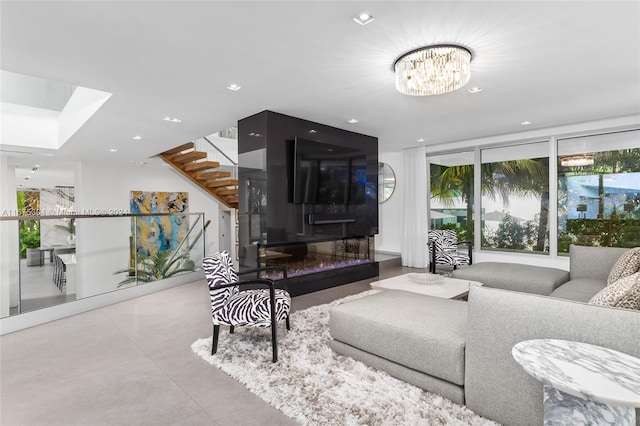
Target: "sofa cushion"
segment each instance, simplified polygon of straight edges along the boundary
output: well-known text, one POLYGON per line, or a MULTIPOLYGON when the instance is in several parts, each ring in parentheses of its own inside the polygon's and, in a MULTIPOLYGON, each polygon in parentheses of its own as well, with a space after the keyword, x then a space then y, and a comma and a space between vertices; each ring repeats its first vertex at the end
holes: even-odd
POLYGON ((607 284, 611 284, 625 277, 632 275, 640 270, 640 246, 629 250, 620 256, 608 275, 607 284))
POLYGON ((608 285, 594 296, 588 303, 603 306, 640 310, 640 272, 635 273, 624 277, 608 285))
POLYGON ((464 384, 464 359, 466 332, 467 302, 440 298, 401 291, 390 290, 334 306, 330 312, 330 335, 336 340, 417 371, 460 385, 464 384))
POLYGON ((599 279, 606 283, 609 273, 622 254, 629 250, 628 248, 605 247, 598 247, 571 245, 569 250, 570 264, 570 279, 584 278, 599 279))
POLYGON ((560 269, 513 263, 491 262, 481 262, 462 268, 453 271, 451 275, 454 278, 480 282, 484 285, 490 287, 536 294, 548 295, 554 291, 557 287, 566 282, 569 278, 569 272, 560 269))
POLYGON ((549 295, 551 297, 587 303, 591 298, 606 286, 606 281, 600 279, 584 278, 578 278, 576 279, 572 279, 555 290, 549 295))

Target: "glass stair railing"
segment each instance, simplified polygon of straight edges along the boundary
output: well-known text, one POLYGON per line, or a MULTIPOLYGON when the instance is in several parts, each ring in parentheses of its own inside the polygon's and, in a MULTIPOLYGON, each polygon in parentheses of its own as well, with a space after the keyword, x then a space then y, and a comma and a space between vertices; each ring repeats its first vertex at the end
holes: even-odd
POLYGON ((42 216, 0 216, 0 225, 3 235, 19 234, 20 224, 25 221, 37 222, 39 229, 51 228, 62 219, 74 219, 75 225, 74 244, 61 244, 49 234, 41 233, 37 241, 25 240, 22 236, 6 243, 0 253, 4 270, 0 282, 3 295, 0 299, 0 318, 3 318, 105 294, 114 291, 172 278, 201 270, 205 249, 205 230, 210 221, 205 222, 203 213, 157 213, 153 214, 93 214, 89 215, 73 214, 42 216), (21 246, 27 246, 26 250, 21 251, 21 246))

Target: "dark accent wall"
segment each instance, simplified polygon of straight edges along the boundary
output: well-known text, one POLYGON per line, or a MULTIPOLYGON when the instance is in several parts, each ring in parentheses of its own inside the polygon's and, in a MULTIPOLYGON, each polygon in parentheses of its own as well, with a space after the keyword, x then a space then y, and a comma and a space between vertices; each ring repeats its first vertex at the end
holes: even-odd
POLYGON ((378 142, 377 138, 269 111, 265 111, 238 121, 239 174, 239 240, 241 264, 249 266, 255 263, 255 244, 259 242, 267 247, 295 245, 359 236, 368 236, 378 233, 377 179, 378 175, 378 142), (292 202, 293 180, 294 142, 297 137, 356 149, 366 153, 366 176, 368 188, 372 191, 363 204, 298 204, 292 202), (356 219, 346 221, 344 217, 356 219))

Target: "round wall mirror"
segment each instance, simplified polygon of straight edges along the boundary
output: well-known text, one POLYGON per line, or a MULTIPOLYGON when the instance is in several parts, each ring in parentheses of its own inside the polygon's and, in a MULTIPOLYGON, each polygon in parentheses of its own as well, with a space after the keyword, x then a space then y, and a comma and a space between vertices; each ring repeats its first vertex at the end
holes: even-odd
POLYGON ((386 163, 380 162, 378 170, 378 199, 379 203, 382 203, 389 199, 395 190, 396 180, 395 174, 392 168, 386 163))

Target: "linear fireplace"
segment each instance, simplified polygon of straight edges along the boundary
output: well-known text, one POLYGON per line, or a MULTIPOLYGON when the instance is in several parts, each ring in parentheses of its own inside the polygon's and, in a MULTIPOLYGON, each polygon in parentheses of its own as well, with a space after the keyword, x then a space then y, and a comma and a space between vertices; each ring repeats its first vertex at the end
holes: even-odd
MULTIPOLYGON (((377 276, 379 272, 378 263, 372 260, 372 247, 373 237, 351 238, 311 244, 281 245, 272 246, 264 244, 257 244, 255 265, 260 267, 271 266, 282 266, 286 267, 288 278, 285 285, 279 285, 286 288, 292 296, 304 294, 377 276)), ((282 279, 283 275, 280 271, 262 272, 261 276, 278 281, 282 279)))

